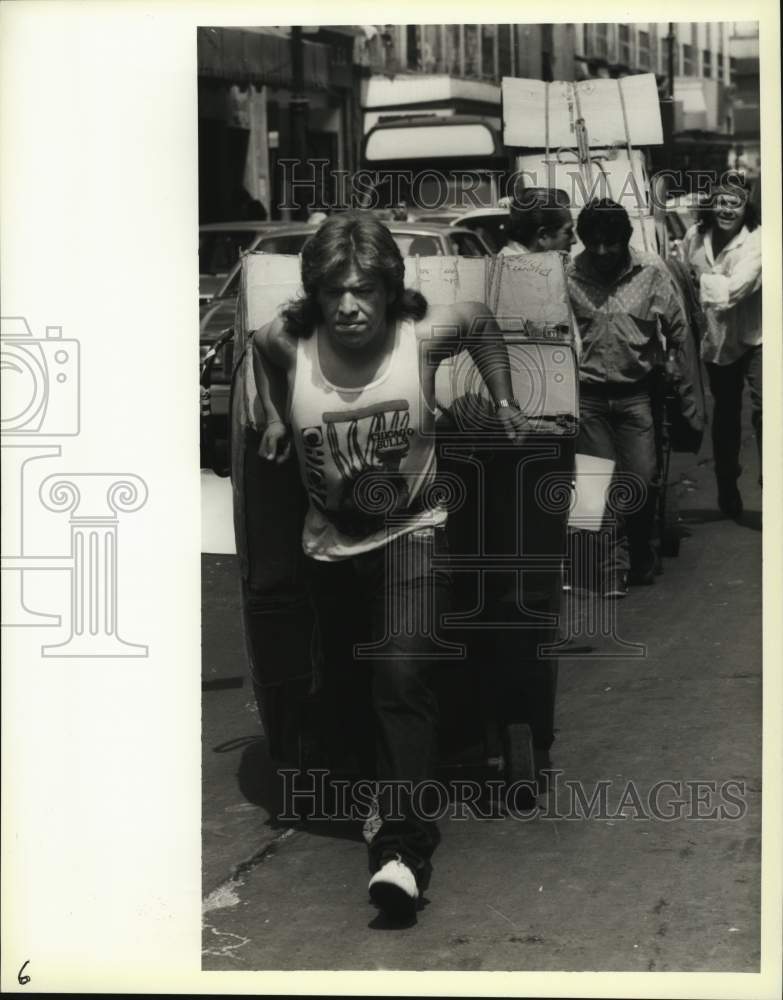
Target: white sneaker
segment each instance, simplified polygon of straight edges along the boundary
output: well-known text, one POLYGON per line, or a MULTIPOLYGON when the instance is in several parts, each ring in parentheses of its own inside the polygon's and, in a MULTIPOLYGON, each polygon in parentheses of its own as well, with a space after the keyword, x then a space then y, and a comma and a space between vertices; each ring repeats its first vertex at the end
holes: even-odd
POLYGON ((419 892, 413 872, 399 857, 388 861, 372 876, 368 886, 371 899, 386 915, 398 919, 412 918, 416 911, 416 902, 419 896, 419 892))

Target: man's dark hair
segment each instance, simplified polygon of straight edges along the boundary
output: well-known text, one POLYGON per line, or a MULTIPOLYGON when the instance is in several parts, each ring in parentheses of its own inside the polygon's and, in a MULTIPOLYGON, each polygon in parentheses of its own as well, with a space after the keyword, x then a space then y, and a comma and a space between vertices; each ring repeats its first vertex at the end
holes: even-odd
POLYGON ((738 175, 730 175, 722 183, 714 187, 706 198, 700 205, 696 213, 698 221, 698 230, 703 236, 714 227, 715 215, 714 207, 716 198, 719 193, 727 193, 744 198, 744 207, 743 224, 750 232, 759 226, 761 221, 759 207, 750 198, 750 192, 748 187, 738 175))
POLYGON ((294 336, 305 338, 310 336, 323 317, 317 299, 320 288, 353 263, 362 274, 383 280, 389 300, 388 319, 422 319, 427 310, 427 301, 421 293, 404 287, 404 263, 399 249, 388 228, 369 213, 357 211, 333 216, 324 221, 302 249, 301 273, 304 296, 291 301, 282 312, 287 331, 294 336))
POLYGON ((569 203, 566 193, 557 189, 531 189, 514 198, 510 206, 509 236, 527 247, 532 244, 539 230, 543 228, 547 234, 554 234, 570 217, 569 203))
POLYGON ((584 245, 600 243, 611 244, 621 243, 629 244, 633 229, 628 213, 623 206, 608 198, 591 200, 580 212, 577 222, 577 234, 584 245))

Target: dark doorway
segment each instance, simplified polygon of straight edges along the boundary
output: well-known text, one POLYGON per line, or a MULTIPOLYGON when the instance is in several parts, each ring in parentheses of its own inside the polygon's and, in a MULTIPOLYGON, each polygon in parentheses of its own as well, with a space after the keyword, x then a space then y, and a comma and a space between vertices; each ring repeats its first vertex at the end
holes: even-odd
POLYGON ((199 223, 236 221, 242 202, 243 182, 249 137, 248 130, 228 126, 217 119, 202 118, 199 122, 199 223))

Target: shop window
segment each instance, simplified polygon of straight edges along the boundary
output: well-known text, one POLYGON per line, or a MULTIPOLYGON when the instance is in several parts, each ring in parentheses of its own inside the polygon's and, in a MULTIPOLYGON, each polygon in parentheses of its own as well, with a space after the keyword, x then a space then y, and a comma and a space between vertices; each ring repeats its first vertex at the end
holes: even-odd
POLYGON ((597 23, 589 26, 588 35, 588 44, 589 48, 588 55, 594 57, 607 58, 608 54, 608 29, 609 27, 607 23, 597 23))
POLYGON ((431 73, 443 72, 443 59, 441 47, 441 37, 440 26, 427 26, 422 29, 423 36, 422 55, 422 67, 424 72, 431 73))
POLYGON ((554 46, 553 27, 550 23, 541 26, 541 80, 549 82, 554 80, 553 65, 553 50, 554 46))
POLYGON ((457 24, 451 24, 447 26, 447 71, 454 76, 458 76, 461 74, 460 53, 461 44, 460 40, 461 32, 461 25, 457 24))
POLYGON ((708 49, 704 49, 702 52, 702 75, 707 78, 712 77, 712 52, 708 49))
POLYGON ((419 43, 418 30, 416 25, 407 25, 406 31, 407 67, 414 70, 419 68, 420 62, 419 43))
POLYGON ((470 77, 474 77, 478 75, 479 71, 479 63, 480 59, 479 46, 478 25, 470 25, 466 24, 464 27, 464 43, 465 49, 464 56, 465 76, 470 77))
POLYGON ((697 71, 696 62, 696 52, 694 46, 686 44, 682 45, 682 70, 684 76, 695 76, 697 71))
POLYGON ((481 25, 481 32, 482 77, 497 79, 497 69, 495 61, 495 41, 497 25, 481 25))
POLYGON ((629 25, 620 24, 618 27, 619 31, 618 35, 619 45, 619 62, 629 67, 632 65, 632 56, 631 29, 629 25))
POLYGON ((645 31, 638 32, 638 53, 637 64, 640 69, 650 69, 651 65, 651 40, 650 33, 645 31))
POLYGON ((512 25, 500 25, 498 29, 499 33, 498 40, 499 66, 499 73, 500 77, 507 76, 513 76, 514 72, 512 54, 512 25))

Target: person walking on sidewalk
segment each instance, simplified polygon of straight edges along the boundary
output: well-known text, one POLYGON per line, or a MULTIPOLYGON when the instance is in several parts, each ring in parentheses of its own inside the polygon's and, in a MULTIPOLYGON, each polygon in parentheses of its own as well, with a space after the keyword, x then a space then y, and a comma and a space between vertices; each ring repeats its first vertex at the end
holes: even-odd
POLYGON ((658 476, 652 393, 655 370, 666 362, 660 332, 668 350, 675 351, 687 337, 686 317, 673 284, 660 258, 629 246, 633 229, 626 209, 610 199, 598 199, 585 206, 577 219, 577 232, 585 248, 570 264, 567 271, 569 293, 581 336, 580 377, 580 426, 576 452, 614 461, 617 472, 635 474, 644 493, 635 511, 627 514, 618 525, 601 569, 601 587, 604 598, 626 597, 629 583, 653 584, 656 562, 652 544, 658 476))
POLYGON ((509 238, 499 252, 500 256, 550 251, 559 251, 568 253, 576 241, 572 219, 566 196, 555 189, 532 189, 521 194, 519 198, 512 199, 509 208, 510 215, 509 238))
POLYGON ((749 200, 745 189, 736 184, 718 187, 713 191, 700 221, 687 231, 680 248, 682 259, 691 272, 699 288, 700 300, 706 321, 701 347, 713 399, 712 440, 719 510, 732 519, 741 516, 744 507, 737 483, 740 473, 741 413, 744 384, 749 386, 751 406, 751 419, 756 439, 761 470, 762 439, 761 227, 757 208, 749 200))
POLYGON ((404 287, 404 262, 389 229, 369 214, 349 213, 327 219, 304 247, 300 261, 304 296, 290 303, 279 318, 253 334, 254 373, 267 421, 260 452, 268 461, 286 461, 293 442, 309 504, 302 536, 322 646, 326 682, 338 727, 380 789, 382 824, 369 843, 371 899, 392 919, 411 920, 432 872, 431 857, 440 837, 436 825, 416 807, 416 789, 432 777, 436 748, 436 702, 427 680, 427 655, 432 649, 431 622, 436 624, 448 598, 448 578, 433 568, 433 551, 443 544, 446 512, 428 502, 436 472, 434 379, 436 363, 422 360, 421 341, 441 341, 440 357, 467 346, 494 399, 498 423, 508 440, 523 442, 526 422, 512 394, 507 350, 485 306, 475 303, 431 308, 420 293, 404 287), (385 782, 401 792, 395 812, 383 806, 385 782), (376 645, 372 658, 362 658, 356 644, 376 645))
MULTIPOLYGON (((537 773, 542 777, 551 766, 550 750, 555 740, 555 708, 559 662, 550 652, 538 652, 556 641, 556 628, 528 629, 520 634, 512 630, 495 630, 495 659, 498 665, 509 662, 520 663, 520 669, 515 670, 513 696, 507 687, 498 687, 512 701, 526 706, 525 720, 531 725, 537 773)), ((568 198, 565 192, 548 188, 532 188, 524 191, 510 202, 509 239, 499 252, 499 256, 510 256, 557 251, 567 257, 576 240, 568 198)), ((561 591, 571 587, 563 570, 562 585, 552 589, 543 599, 538 595, 537 610, 559 619, 561 612, 561 591)), ((503 599, 507 605, 514 605, 518 598, 515 585, 508 587, 503 599)), ((580 345, 577 323, 573 321, 574 345, 578 357, 580 345)), ((572 469, 574 455, 569 443, 561 442, 560 448, 569 448, 569 460, 572 469)), ((534 462, 527 466, 530 476, 539 464, 534 462)), ((495 461, 496 471, 501 462, 500 458, 495 461)))

